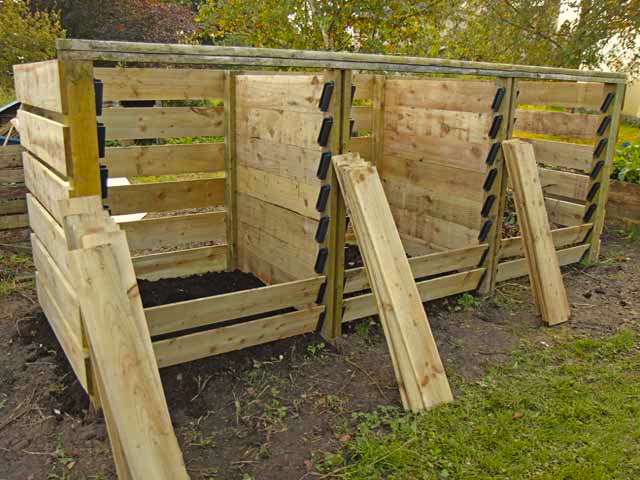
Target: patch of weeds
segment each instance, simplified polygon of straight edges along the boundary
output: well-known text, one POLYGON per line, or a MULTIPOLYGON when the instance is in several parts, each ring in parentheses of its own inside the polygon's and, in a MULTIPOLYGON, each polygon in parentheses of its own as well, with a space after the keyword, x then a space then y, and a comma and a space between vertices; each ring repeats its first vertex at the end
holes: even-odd
POLYGON ((499 479, 524 478, 577 480, 640 479, 640 404, 639 335, 632 331, 622 331, 606 339, 582 339, 571 341, 562 346, 542 348, 532 345, 515 353, 509 363, 495 368, 481 381, 467 383, 457 380, 457 390, 461 392, 456 401, 420 414, 414 414, 387 407, 372 412, 355 414, 350 438, 340 450, 326 454, 317 467, 329 477, 345 479, 437 479, 448 478, 499 479))
POLYGON ((458 298, 455 306, 453 311, 465 311, 474 310, 481 306, 482 303, 481 300, 472 295, 473 294, 465 293, 458 298))
POLYGON ((193 429, 186 432, 186 442, 188 446, 193 446, 203 448, 212 448, 216 446, 215 439, 213 435, 206 435, 202 432, 198 430, 193 429))
POLYGON ((53 465, 47 477, 48 480, 69 480, 72 478, 70 472, 76 464, 76 460, 65 451, 62 440, 62 434, 58 435, 56 451, 53 454, 53 465))
POLYGON ((25 284, 18 281, 17 277, 33 270, 33 262, 31 256, 20 254, 11 254, 9 255, 0 253, 0 297, 10 294, 20 289, 25 284))
POLYGON ((323 358, 326 346, 324 342, 320 342, 316 343, 309 344, 306 348, 306 355, 304 355, 308 358, 323 358))

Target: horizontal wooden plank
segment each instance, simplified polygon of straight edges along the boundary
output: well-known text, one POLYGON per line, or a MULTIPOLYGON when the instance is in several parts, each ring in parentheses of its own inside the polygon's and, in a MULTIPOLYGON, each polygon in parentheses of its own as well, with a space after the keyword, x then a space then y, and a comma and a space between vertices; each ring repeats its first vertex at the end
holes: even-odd
POLYGON ((372 107, 368 106, 353 106, 351 109, 351 114, 350 118, 355 121, 354 122, 353 132, 358 132, 362 131, 371 132, 372 128, 372 118, 373 112, 372 107))
POLYGON ((215 245, 175 251, 131 257, 137 278, 154 281, 164 278, 176 278, 216 271, 223 271, 226 267, 227 245, 215 245))
POLYGON ((0 230, 5 230, 23 228, 29 226, 28 214, 22 213, 23 214, 9 215, 0 215, 0 230))
POLYGON ((545 199, 545 204, 550 222, 560 225, 567 226, 573 226, 582 224, 585 211, 585 206, 583 205, 556 199, 547 197, 545 199))
POLYGON ((153 307, 146 308, 145 312, 150 332, 152 336, 200 327, 273 311, 294 306, 299 307, 314 304, 320 286, 325 277, 315 277, 308 279, 214 296, 153 307))
POLYGON ((166 138, 192 136, 224 136, 224 130, 223 120, 224 112, 223 107, 160 107, 138 108, 123 108, 115 107, 103 109, 103 115, 98 120, 106 125, 106 140, 166 138))
POLYGON ((598 109, 601 105, 605 97, 604 90, 604 84, 600 83, 556 82, 532 81, 520 81, 518 84, 519 95, 518 100, 519 104, 558 106, 562 107, 598 109))
POLYGON ((24 151, 24 147, 21 145, 9 145, 5 146, 0 146, 0 169, 22 168, 22 152, 24 151))
POLYGON ((18 116, 20 127, 20 135, 21 145, 30 152, 65 177, 68 175, 69 167, 67 162, 71 159, 70 144, 70 132, 68 128, 60 123, 34 114, 25 110, 18 110, 18 116))
MULTIPOLYGON (((585 241, 587 235, 594 224, 588 223, 584 224, 551 230, 554 245, 557 249, 585 241)), ((499 257, 502 259, 511 257, 524 256, 524 249, 521 236, 501 240, 499 257)))
MULTIPOLYGON (((486 244, 481 245, 435 253, 414 257, 408 259, 415 279, 418 278, 445 273, 455 270, 467 268, 477 267, 483 254, 487 248, 486 244)), ((345 270, 345 278, 344 293, 351 293, 357 291, 368 289, 369 285, 366 268, 362 267, 358 268, 345 270)))
POLYGON ((202 143, 200 144, 186 144, 143 146, 111 147, 106 149, 106 155, 104 161, 108 168, 110 177, 156 176, 219 171, 224 170, 224 143, 202 143))
POLYGON ((29 223, 32 230, 45 247, 64 277, 71 278, 68 267, 67 260, 67 243, 63 228, 54 219, 39 201, 32 195, 28 193, 27 198, 29 217, 29 223))
POLYGON ((215 241, 222 244, 226 241, 225 211, 215 211, 217 212, 172 216, 132 221, 120 222, 119 226, 125 231, 129 247, 132 251, 139 250, 152 250, 162 248, 169 248, 196 243, 215 241))
POLYGON ((62 215, 58 204, 61 200, 70 198, 69 183, 63 180, 51 170, 27 152, 23 153, 24 164, 25 184, 30 192, 33 194, 52 215, 58 223, 62 224, 62 215))
POLYGON ((225 183, 224 179, 200 179, 169 182, 126 185, 108 187, 108 198, 104 201, 110 208, 112 214, 117 215, 141 212, 157 212, 214 206, 224 204, 224 193, 225 183))
POLYGON ((606 208, 606 214, 608 218, 627 220, 636 223, 640 222, 640 185, 612 180, 610 186, 606 208))
POLYGON ((585 139, 591 139, 595 138, 597 129, 601 119, 599 115, 582 114, 562 112, 518 109, 516 113, 517 120, 515 124, 515 130, 539 134, 562 136, 585 139))
POLYGON ((256 198, 288 209, 310 218, 319 219, 320 214, 316 211, 315 207, 320 189, 320 185, 316 183, 312 184, 300 183, 291 178, 272 174, 256 169, 239 166, 237 168, 237 192, 246 193, 256 198))
POLYGON ((6 169, 0 169, 0 184, 5 183, 24 183, 24 172, 22 168, 8 168, 6 169))
POLYGON ((491 107, 497 88, 495 81, 444 79, 413 78, 387 78, 385 84, 385 106, 392 108, 397 105, 419 109, 444 110, 488 113, 492 111, 491 107))
POLYGON ((39 274, 36 272, 36 287, 39 304, 43 311, 75 374, 86 392, 87 386, 86 356, 80 341, 74 333, 68 326, 65 320, 64 315, 48 290, 42 283, 39 278, 39 274))
POLYGON ((220 70, 181 68, 94 68, 94 78, 104 81, 103 101, 134 100, 180 100, 221 99, 224 95, 224 72, 220 70))
MULTIPOLYGON (((482 276, 486 269, 481 268, 423 281, 416 283, 422 300, 424 302, 476 289, 482 276)), ((354 297, 345 298, 343 303, 345 310, 343 316, 343 322, 347 322, 377 314, 377 306, 372 294, 367 294, 354 297)))
POLYGON ((0 184, 0 199, 13 199, 24 198, 24 197, 28 191, 27 187, 23 184, 0 184))
POLYGON ((372 157, 371 154, 373 146, 373 136, 360 136, 356 137, 350 137, 349 150, 350 152, 359 154, 361 158, 367 161, 371 161, 372 157))
POLYGON ((153 343, 155 354, 160 368, 187 362, 240 349, 262 344, 314 331, 317 325, 320 313, 324 310, 324 306, 310 308, 275 316, 211 330, 159 341, 153 343))
MULTIPOLYGON (((496 276, 498 282, 504 281, 528 275, 528 265, 525 258, 520 258, 522 259, 511 260, 499 263, 496 276)), ((579 262, 584 254, 590 246, 589 244, 585 244, 557 251, 558 258, 560 266, 564 266, 579 262)))
POLYGON ((523 138, 522 140, 529 142, 533 145, 537 163, 545 165, 576 170, 583 172, 590 172, 593 158, 593 147, 589 145, 585 145, 562 142, 523 138))
POLYGON ((67 99, 63 96, 62 83, 62 69, 59 60, 51 60, 42 62, 14 65, 13 69, 14 73, 14 83, 16 99, 24 104, 29 105, 59 113, 68 113, 68 108, 67 99))
POLYGON ((20 214, 27 212, 27 207, 25 198, 11 199, 4 199, 0 198, 0 215, 20 214))
POLYGON ((565 172, 543 168, 539 168, 540 180, 544 193, 555 195, 577 200, 584 201, 590 187, 590 179, 588 175, 565 172))
POLYGON ((250 74, 246 75, 241 74, 236 77, 236 101, 238 106, 242 108, 261 108, 285 110, 289 112, 306 112, 319 113, 319 102, 324 84, 323 76, 318 74, 307 74, 289 73, 285 75, 271 75, 267 73, 255 75, 250 74))

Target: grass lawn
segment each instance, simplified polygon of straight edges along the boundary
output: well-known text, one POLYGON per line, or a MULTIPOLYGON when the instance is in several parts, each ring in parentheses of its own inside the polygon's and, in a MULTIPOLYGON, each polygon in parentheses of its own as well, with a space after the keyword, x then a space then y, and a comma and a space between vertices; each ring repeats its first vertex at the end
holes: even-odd
POLYGON ((640 478, 640 353, 637 334, 627 330, 603 340, 584 339, 570 342, 562 347, 547 348, 543 345, 529 346, 512 357, 508 365, 494 370, 481 382, 463 384, 456 402, 420 415, 406 414, 396 409, 384 408, 371 413, 355 414, 356 430, 347 432, 352 437, 341 452, 327 455, 324 466, 327 477, 349 479, 564 479, 586 480, 640 478))

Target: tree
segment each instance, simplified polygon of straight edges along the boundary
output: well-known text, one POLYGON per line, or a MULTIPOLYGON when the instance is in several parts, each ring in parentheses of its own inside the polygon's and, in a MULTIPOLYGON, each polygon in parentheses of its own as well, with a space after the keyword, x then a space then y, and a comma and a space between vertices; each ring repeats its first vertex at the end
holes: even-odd
POLYGON ((13 89, 12 66, 16 64, 46 60, 55 57, 55 44, 56 38, 64 36, 64 31, 61 26, 57 15, 39 12, 32 13, 24 0, 0 0, 0 90, 4 91, 4 96, 8 95, 13 89))

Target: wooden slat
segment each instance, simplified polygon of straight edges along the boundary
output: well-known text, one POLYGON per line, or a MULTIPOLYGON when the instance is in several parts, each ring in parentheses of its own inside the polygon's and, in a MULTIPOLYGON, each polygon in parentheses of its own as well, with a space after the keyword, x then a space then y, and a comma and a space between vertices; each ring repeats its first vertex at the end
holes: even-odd
MULTIPOLYGON (((453 274, 419 282, 416 283, 422 301, 425 302, 476 289, 482 276, 486 269, 481 268, 464 272, 453 274)), ((346 322, 374 315, 378 313, 373 294, 367 294, 363 295, 344 299, 345 311, 343 321, 346 322)))
POLYGON ((61 87, 62 83, 62 73, 59 60, 51 60, 42 62, 25 64, 14 65, 14 82, 16 97, 22 103, 58 113, 67 113, 67 102, 61 87))
MULTIPOLYGON (((551 231, 554 245, 557 249, 578 243, 584 242, 588 233, 593 225, 590 223, 585 224, 557 229, 551 231)), ((500 259, 518 256, 524 256, 524 248, 521 235, 501 240, 500 255, 500 259)))
POLYGON ((0 215, 20 214, 27 211, 26 202, 25 198, 11 199, 0 199, 0 215))
POLYGON ((70 144, 70 134, 69 129, 60 123, 34 114, 24 110, 18 110, 18 116, 20 127, 20 133, 21 143, 23 147, 45 162, 62 175, 67 177, 69 170, 68 161, 71 155, 70 144))
POLYGON ((237 142, 236 129, 237 82, 236 73, 228 70, 224 73, 224 118, 225 140, 224 156, 225 172, 225 197, 226 217, 225 224, 226 230, 227 252, 226 269, 231 270, 236 270, 238 262, 238 254, 237 250, 238 236, 237 191, 237 142))
POLYGON ((561 112, 530 110, 525 110, 519 109, 517 112, 517 121, 514 128, 518 131, 524 131, 532 133, 562 136, 585 139, 594 139, 600 120, 599 115, 579 114, 561 112))
POLYGON ((576 170, 588 173, 591 169, 593 154, 593 147, 589 145, 585 145, 543 140, 522 138, 522 140, 533 144, 537 162, 545 165, 576 170))
POLYGON ((353 106, 351 109, 351 118, 354 122, 353 132, 358 132, 362 131, 371 132, 372 128, 372 116, 373 112, 372 107, 368 106, 353 106))
POLYGON ((315 277, 307 279, 259 288, 153 307, 145 309, 145 313, 152 336, 179 331, 241 318, 294 306, 300 307, 313 304, 317 296, 319 288, 325 277, 315 277))
POLYGON ((307 74, 289 73, 285 75, 270 75, 266 73, 259 75, 238 75, 236 89, 238 105, 244 108, 260 108, 285 110, 289 112, 311 112, 315 114, 319 113, 319 102, 324 84, 324 76, 317 74, 307 74))
POLYGON ((22 168, 8 168, 6 169, 0 169, 0 184, 5 183, 24 183, 24 172, 22 168))
POLYGON ((8 215, 0 215, 0 230, 5 230, 23 228, 29 226, 29 222, 28 215, 26 214, 8 215))
POLYGON ((22 168, 22 152, 24 151, 24 147, 21 145, 8 145, 6 146, 0 146, 0 169, 22 168))
POLYGON ((63 228, 54 219, 34 196, 28 194, 27 199, 30 227, 45 247, 64 277, 71 279, 67 264, 67 244, 63 228))
MULTIPOLYGON (((498 267, 497 281, 505 281, 528 275, 528 268, 526 260, 525 258, 501 262, 498 267)), ((590 246, 586 244, 559 250, 557 251, 558 261, 560 266, 564 266, 579 262, 590 246)))
POLYGON ((578 200, 584 201, 590 187, 590 181, 588 175, 565 172, 543 168, 539 168, 540 181, 545 194, 550 194, 578 200))
POLYGON ((106 149, 106 155, 104 162, 108 168, 110 177, 155 176, 164 175, 173 175, 189 173, 220 171, 224 169, 224 143, 203 143, 199 144, 111 147, 106 149))
POLYGON ((180 100, 219 99, 223 98, 223 71, 208 69, 171 68, 95 68, 95 78, 104 81, 104 101, 135 100, 180 100))
POLYGON ((126 185, 109 187, 108 196, 105 202, 110 208, 113 215, 141 212, 158 212, 203 207, 216 206, 224 204, 224 179, 200 179, 169 182, 126 185))
POLYGON ((225 242, 225 212, 220 210, 215 212, 164 217, 122 222, 118 225, 126 232, 128 244, 132 251, 139 250, 150 250, 185 245, 202 242, 214 241, 225 242))
MULTIPOLYGON (((429 254, 410 258, 408 260, 412 270, 414 278, 417 278, 449 272, 455 270, 476 267, 479 263, 483 254, 487 248, 487 245, 480 245, 470 247, 429 254)), ((367 273, 364 267, 359 268, 351 269, 345 271, 345 282, 344 293, 350 293, 370 288, 367 273)))
POLYGON ((58 223, 62 223, 62 218, 58 203, 61 200, 69 198, 69 191, 68 182, 64 181, 53 172, 26 151, 23 155, 24 161, 25 184, 29 190, 45 207, 52 215, 58 223))
POLYGON ((160 107, 138 108, 104 108, 103 115, 98 119, 106 125, 106 136, 107 140, 123 139, 138 139, 161 138, 192 136, 224 136, 223 113, 223 107, 160 107))
POLYGON ((175 251, 133 257, 132 260, 137 278, 153 281, 165 278, 171 278, 182 277, 216 271, 223 271, 226 267, 226 245, 215 245, 175 251))
POLYGON ((356 91, 355 95, 354 100, 366 100, 372 98, 373 90, 373 81, 374 75, 368 74, 353 74, 353 83, 356 87, 356 91))
POLYGON ((567 226, 572 226, 582 224, 585 211, 585 206, 583 205, 547 197, 545 199, 545 205, 550 222, 560 225, 567 226))
POLYGON ((80 340, 72 330, 68 327, 64 315, 51 294, 41 281, 39 272, 36 272, 36 287, 39 304, 43 311, 75 374, 84 389, 87 390, 87 373, 85 365, 85 357, 80 340))
POLYGON ((158 341, 153 344, 159 367, 162 368, 232 351, 241 349, 311 332, 316 328, 319 316, 325 307, 318 306, 311 308, 212 330, 187 335, 166 340, 158 341))
POLYGON ((519 90, 520 94, 518 99, 520 104, 557 106, 573 108, 585 108, 596 109, 600 107, 604 98, 604 85, 600 83, 555 82, 529 81, 521 81, 519 84, 519 90))
POLYGON ((606 209, 607 217, 622 220, 629 220, 635 223, 640 222, 640 185, 625 182, 621 182, 612 180, 611 182, 606 209))
POLYGON ((398 78, 388 78, 386 82, 385 99, 388 106, 400 105, 420 109, 445 110, 487 113, 491 111, 491 106, 496 90, 495 83, 491 81, 471 80, 398 78))
POLYGON ((372 161, 373 136, 369 136, 355 137, 350 138, 350 152, 359 154, 363 158, 372 161))

